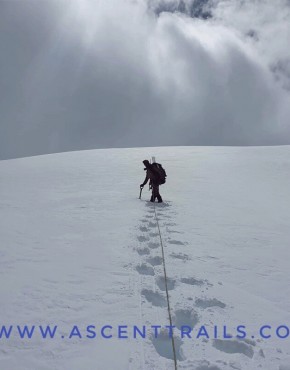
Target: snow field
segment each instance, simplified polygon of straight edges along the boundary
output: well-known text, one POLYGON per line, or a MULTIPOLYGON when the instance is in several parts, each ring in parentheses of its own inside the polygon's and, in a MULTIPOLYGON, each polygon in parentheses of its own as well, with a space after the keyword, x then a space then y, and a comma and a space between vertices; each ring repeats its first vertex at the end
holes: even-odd
POLYGON ((0 308, 2 324, 57 324, 59 328, 56 338, 47 341, 35 336, 30 340, 20 339, 15 335, 8 340, 1 338, 0 369, 20 370, 83 369, 169 370, 174 368, 171 341, 164 330, 157 339, 151 333, 144 338, 119 339, 114 333, 113 338, 106 340, 97 335, 95 340, 85 338, 85 326, 92 324, 98 328, 110 324, 114 329, 121 325, 134 326, 169 325, 160 242, 153 205, 145 200, 150 198, 145 188, 139 201, 139 185, 144 179, 142 160, 154 154, 168 172, 168 183, 160 188, 165 204, 155 206, 164 246, 168 285, 178 365, 178 369, 197 370, 259 369, 272 370, 285 370, 290 367, 289 339, 282 340, 274 336, 268 340, 257 337, 257 328, 266 324, 276 327, 283 324, 290 326, 289 242, 290 166, 290 147, 239 148, 180 147, 170 148, 115 149, 75 152, 20 159, 0 162, 0 233, 1 237, 0 262, 0 308), (221 334, 224 324, 234 336, 237 325, 246 325, 249 336, 245 340, 213 338, 214 327, 218 327, 221 334), (82 338, 68 338, 69 329, 77 324, 83 334, 82 338), (194 338, 202 325, 207 328, 211 338, 194 338), (183 325, 192 327, 192 338, 180 338, 183 325))

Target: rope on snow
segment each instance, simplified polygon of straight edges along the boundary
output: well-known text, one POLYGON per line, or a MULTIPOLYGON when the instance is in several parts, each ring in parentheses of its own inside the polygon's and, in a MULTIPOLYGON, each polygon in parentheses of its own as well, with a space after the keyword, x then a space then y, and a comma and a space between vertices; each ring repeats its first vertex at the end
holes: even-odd
POLYGON ((170 325, 172 329, 172 337, 171 335, 173 353, 174 365, 174 369, 177 370, 177 361, 175 345, 173 331, 172 319, 171 312, 169 296, 167 279, 166 266, 165 261, 164 246, 161 234, 159 223, 156 210, 155 204, 154 202, 154 207, 155 217, 157 225, 160 242, 161 247, 163 264, 164 276, 166 294, 167 302, 167 306, 169 319, 170 325))

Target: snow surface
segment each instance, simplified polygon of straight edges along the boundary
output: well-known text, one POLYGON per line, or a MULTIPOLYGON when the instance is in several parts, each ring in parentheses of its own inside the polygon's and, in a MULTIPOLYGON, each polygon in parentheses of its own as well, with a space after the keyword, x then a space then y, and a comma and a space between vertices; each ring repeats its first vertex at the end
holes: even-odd
POLYGON ((261 339, 256 335, 259 327, 267 324, 276 327, 290 324, 289 228, 290 224, 290 147, 279 147, 240 148, 186 147, 96 150, 49 155, 0 162, 0 277, 0 325, 59 325, 55 339, 42 339, 39 334, 22 340, 16 333, 8 339, 0 338, 0 370, 100 370, 174 369, 171 341, 164 330, 156 340, 150 330, 146 338, 134 339, 130 332, 133 326, 169 325, 160 243, 153 205, 148 202, 150 193, 144 188, 142 200, 138 199, 139 185, 144 179, 142 160, 153 155, 163 164, 168 174, 168 181, 160 190, 166 204, 155 206, 163 239, 171 309, 174 325, 174 335, 179 369, 204 370, 252 369, 281 370, 290 369, 290 339, 261 339), (227 325, 229 333, 235 333, 236 325, 245 325, 250 336, 245 340, 213 338, 213 325, 227 325), (181 338, 180 328, 183 324, 193 327, 193 335, 204 324, 212 335, 209 339, 181 338), (105 325, 112 325, 113 339, 103 339, 98 329, 105 325), (117 329, 119 325, 128 325, 129 339, 118 339, 117 329), (86 338, 85 327, 95 324, 97 336, 94 340, 86 338), (75 324, 82 331, 83 337, 68 338, 68 333, 75 324))

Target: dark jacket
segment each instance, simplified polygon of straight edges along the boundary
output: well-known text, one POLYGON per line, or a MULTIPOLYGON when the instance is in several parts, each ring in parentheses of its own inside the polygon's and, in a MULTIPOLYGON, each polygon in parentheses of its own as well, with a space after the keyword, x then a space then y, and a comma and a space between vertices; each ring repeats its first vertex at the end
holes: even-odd
POLYGON ((146 176, 144 181, 142 185, 144 186, 150 179, 150 184, 153 185, 158 185, 157 177, 156 174, 153 169, 151 164, 149 162, 147 165, 146 163, 146 168, 143 170, 146 170, 146 176))

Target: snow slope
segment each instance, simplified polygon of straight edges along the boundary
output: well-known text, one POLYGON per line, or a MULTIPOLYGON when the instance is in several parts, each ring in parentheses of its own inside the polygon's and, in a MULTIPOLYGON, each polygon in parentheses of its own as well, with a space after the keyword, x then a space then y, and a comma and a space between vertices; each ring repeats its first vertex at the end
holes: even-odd
POLYGON ((253 369, 278 370, 290 370, 290 338, 280 339, 275 334, 275 328, 281 325, 290 325, 289 226, 290 147, 279 147, 240 148, 186 147, 96 150, 49 155, 0 162, 0 303, 1 325, 14 325, 10 339, 0 338, 0 370, 20 370, 100 370, 174 369, 172 343, 163 326, 169 325, 160 240, 155 215, 156 211, 163 240, 172 318, 175 326, 174 333, 178 369, 203 370, 253 369), (149 192, 144 188, 141 202, 139 198, 139 185, 144 179, 142 160, 154 154, 168 172, 168 183, 160 189, 166 204, 154 206, 148 202, 149 192), (36 330, 31 339, 20 339, 15 327, 26 325, 59 325, 54 339, 43 339, 36 330), (214 337, 213 332, 215 324, 221 334, 225 324, 229 333, 235 335, 237 325, 247 326, 247 338, 242 340, 214 337), (261 339, 258 334, 258 327, 271 324, 272 339, 261 339), (133 325, 149 328, 145 339, 132 336, 133 325), (192 338, 181 338, 181 325, 193 327, 192 338), (96 339, 85 338, 87 325, 95 325, 96 339), (128 325, 128 338, 118 338, 119 325, 128 325), (156 340, 150 325, 162 325, 163 332, 156 340), (99 330, 106 325, 113 326, 105 332, 113 334, 111 339, 104 339, 99 330), (203 325, 207 328, 210 338, 194 336, 203 325), (82 337, 67 337, 74 325, 78 326, 82 337))

